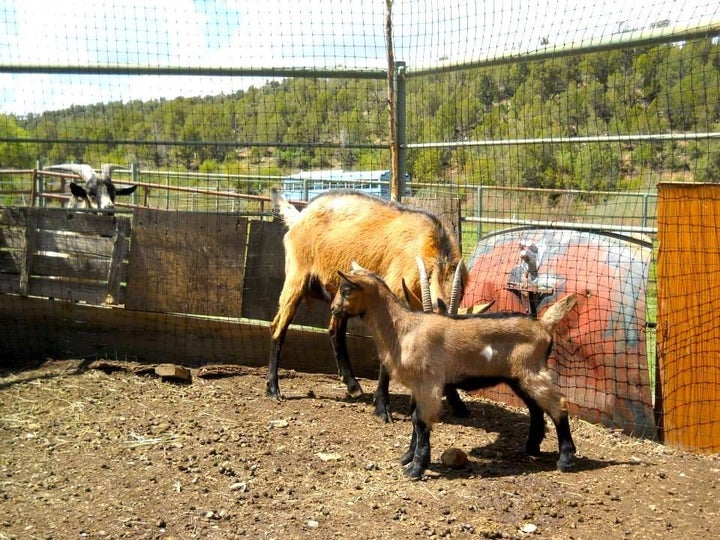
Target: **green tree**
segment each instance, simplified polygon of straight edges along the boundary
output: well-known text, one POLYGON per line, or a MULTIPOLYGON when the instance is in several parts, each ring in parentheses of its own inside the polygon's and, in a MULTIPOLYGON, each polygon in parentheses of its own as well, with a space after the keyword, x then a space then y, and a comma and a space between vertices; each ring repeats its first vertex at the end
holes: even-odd
POLYGON ((589 143, 581 146, 575 160, 573 174, 573 187, 585 190, 610 190, 616 188, 620 179, 620 157, 610 144, 605 143, 595 144, 589 143))
MULTIPOLYGON (((29 168, 34 166, 34 155, 28 143, 7 141, 9 142, 0 142, 0 168, 29 168)), ((30 136, 27 131, 18 125, 14 117, 8 115, 0 114, 0 138, 5 139, 26 139, 30 136)))

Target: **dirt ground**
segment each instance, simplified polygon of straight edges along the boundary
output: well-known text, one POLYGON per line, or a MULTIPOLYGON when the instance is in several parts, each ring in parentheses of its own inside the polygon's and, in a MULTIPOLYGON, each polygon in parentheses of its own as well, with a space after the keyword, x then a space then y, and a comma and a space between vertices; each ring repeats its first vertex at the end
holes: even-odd
POLYGON ((391 387, 396 423, 387 425, 373 419, 370 394, 375 381, 362 380, 367 396, 356 401, 346 400, 343 386, 333 376, 285 372, 280 384, 287 400, 277 404, 264 396, 264 370, 244 368, 231 377, 202 378, 196 369, 191 384, 180 384, 133 372, 133 363, 119 364, 119 371, 100 370, 79 361, 47 361, 37 369, 0 372, 0 539, 144 538, 187 539, 277 538, 361 539, 448 538, 717 538, 720 524, 720 458, 681 452, 646 440, 638 440, 576 419, 571 422, 579 457, 574 472, 556 472, 556 437, 550 428, 541 459, 529 459, 522 452, 528 426, 527 413, 473 397, 468 399, 472 417, 458 421, 447 413, 432 433, 432 466, 422 481, 407 480, 397 460, 410 440, 409 401, 402 388, 391 387), (441 464, 441 452, 453 446, 467 452, 469 465, 453 470, 441 464))

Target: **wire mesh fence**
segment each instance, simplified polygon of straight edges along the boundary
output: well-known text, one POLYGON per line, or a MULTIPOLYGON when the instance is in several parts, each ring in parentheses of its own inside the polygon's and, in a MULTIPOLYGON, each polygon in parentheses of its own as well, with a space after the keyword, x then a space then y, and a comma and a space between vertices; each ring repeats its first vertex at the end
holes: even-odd
MULTIPOLYGON (((138 185, 133 196, 117 199, 117 213, 136 221, 139 209, 238 215, 251 220, 271 220, 267 192, 274 185, 290 195, 338 186, 370 190, 403 182, 400 197, 459 199, 462 248, 471 264, 489 241, 513 230, 571 230, 595 237, 580 266, 601 281, 633 265, 603 243, 620 235, 656 248, 657 184, 665 182, 717 183, 720 171, 720 7, 705 0, 657 1, 634 6, 624 2, 482 3, 453 0, 428 4, 401 0, 358 2, 181 3, 156 1, 139 4, 119 1, 99 4, 7 2, 0 9, 0 193, 3 206, 62 206, 76 177, 43 173, 44 167, 66 163, 116 163, 125 167, 112 176, 117 185, 138 185), (381 176, 360 180, 354 174, 373 171, 381 176), (308 185, 311 172, 318 184, 308 185)), ((645 342, 637 370, 647 370, 650 399, 654 399, 656 298, 655 257, 640 269, 642 299, 637 288, 617 290, 598 318, 629 323, 645 342), (620 298, 643 307, 641 315, 622 311, 620 298)), ((282 261, 243 246, 243 270, 256 278, 277 273, 282 261)), ((247 344, 265 331, 266 313, 259 329, 227 331, 248 350, 247 361, 263 364, 267 344, 247 344)), ((201 234, 228 229, 228 222, 202 226, 188 218, 204 232, 180 226, 188 241, 171 244, 201 250, 215 245, 201 234)), ((476 276, 506 292, 514 265, 523 263, 517 250, 500 256, 509 267, 476 276)), ((244 286, 254 303, 275 308, 282 267, 274 285, 244 286)), ((186 279, 170 266, 128 286, 163 291, 160 281, 186 279)), ((22 256, 5 242, 3 272, 20 282, 22 256)), ((191 256, 194 271, 206 277, 218 272, 218 259, 191 256)), ((94 355, 131 350, 103 337, 94 355)), ((186 348, 177 358, 201 357, 197 345, 170 337, 169 341, 186 348)), ((607 341, 627 343, 629 338, 609 339, 609 328, 588 346, 600 350, 607 341)), ((6 238, 23 236, 26 251, 31 236, 5 221, 6 238)), ((63 340, 68 354, 78 328, 68 323, 63 340)), ((250 246, 253 236, 281 241, 268 231, 251 233, 239 227, 250 246)), ((632 431, 624 419, 603 417, 600 421, 632 431)), ((226 347, 206 355, 215 362, 228 357, 226 347)), ((315 325, 327 314, 316 306, 315 325)), ((203 281, 221 296, 220 284, 203 281)), ((65 320, 59 307, 49 317, 65 320)), ((581 383, 597 387, 597 378, 581 383)))

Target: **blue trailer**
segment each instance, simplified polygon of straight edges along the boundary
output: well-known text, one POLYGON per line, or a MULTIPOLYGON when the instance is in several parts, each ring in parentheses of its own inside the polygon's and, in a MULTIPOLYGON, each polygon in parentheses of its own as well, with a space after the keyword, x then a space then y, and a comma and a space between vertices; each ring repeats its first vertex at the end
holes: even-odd
MULTIPOLYGON (((289 200, 298 200, 307 201, 320 194, 331 189, 352 189, 383 198, 390 198, 390 170, 348 171, 340 169, 332 169, 333 170, 303 171, 286 177, 283 181, 283 190, 285 197, 289 200)), ((409 175, 406 174, 405 196, 410 196, 409 175)))

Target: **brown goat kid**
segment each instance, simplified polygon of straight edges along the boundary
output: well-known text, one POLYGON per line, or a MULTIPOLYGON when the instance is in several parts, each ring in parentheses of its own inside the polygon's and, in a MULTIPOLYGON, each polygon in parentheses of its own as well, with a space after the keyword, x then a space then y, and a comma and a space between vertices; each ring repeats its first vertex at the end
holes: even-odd
POLYGON ((443 390, 448 383, 469 391, 506 381, 530 409, 531 425, 525 451, 530 455, 538 455, 545 432, 543 413, 547 413, 555 424, 559 446, 558 469, 564 471, 572 466, 576 450, 571 435, 566 401, 554 385, 545 364, 551 351, 553 331, 577 303, 575 295, 569 295, 551 306, 540 318, 514 313, 455 319, 432 313, 413 312, 404 305, 379 276, 354 264, 350 274, 339 272, 341 284, 331 306, 333 314, 338 317, 360 315, 374 337, 380 358, 392 377, 411 391, 413 432, 409 449, 401 458, 401 464, 407 465, 406 474, 412 478, 420 478, 430 462, 430 429, 439 417, 443 390))
MULTIPOLYGON (((285 281, 280 295, 278 311, 271 324, 271 341, 267 379, 267 396, 281 400, 278 378, 279 357, 286 334, 301 300, 307 297, 320 299, 330 303, 339 286, 338 268, 348 268, 353 260, 384 276, 388 284, 397 295, 403 295, 403 281, 416 299, 421 297, 421 288, 417 260, 419 256, 427 270, 432 297, 449 301, 457 267, 461 270, 460 292, 467 281, 467 270, 461 262, 461 254, 456 240, 431 213, 350 190, 329 191, 315 198, 300 212, 274 189, 272 195, 274 206, 288 228, 283 240, 285 251, 285 281)), ((329 325, 331 342, 339 373, 351 396, 362 395, 362 390, 354 375, 349 361, 346 342, 347 316, 332 314, 329 325)), ((388 422, 392 419, 389 407, 388 376, 382 365, 375 397, 375 414, 388 422)), ((468 413, 454 388, 449 402, 458 416, 468 413)), ((421 309, 422 305, 413 305, 413 309, 421 309)))

